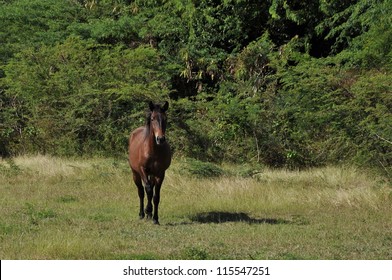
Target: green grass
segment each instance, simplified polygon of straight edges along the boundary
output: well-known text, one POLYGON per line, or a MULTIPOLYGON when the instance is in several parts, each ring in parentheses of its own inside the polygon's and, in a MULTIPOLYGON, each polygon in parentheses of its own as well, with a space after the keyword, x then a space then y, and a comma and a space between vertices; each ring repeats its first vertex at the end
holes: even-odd
MULTIPOLYGON (((121 161, 110 159, 63 159, 44 156, 32 156, 0 161, 0 259, 392 259, 392 187, 382 177, 349 167, 330 167, 298 172, 283 170, 263 170, 251 171, 247 166, 219 166, 219 175, 207 178, 186 161, 176 160, 168 171, 161 191, 160 219, 161 226, 154 226, 151 221, 138 220, 138 198, 126 160, 121 161)), ((213 170, 212 165, 201 166, 204 170, 213 170)))

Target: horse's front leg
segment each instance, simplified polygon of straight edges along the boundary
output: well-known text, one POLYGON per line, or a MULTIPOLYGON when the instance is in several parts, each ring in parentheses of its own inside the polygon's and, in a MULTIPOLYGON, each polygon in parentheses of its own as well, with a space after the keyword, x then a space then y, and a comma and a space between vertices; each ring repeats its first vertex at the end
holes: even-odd
POLYGON ((140 176, 136 171, 132 171, 133 173, 133 179, 136 186, 137 186, 139 198, 140 203, 138 204, 140 205, 139 216, 140 219, 143 219, 145 215, 144 212, 144 191, 142 181, 140 176))
POLYGON ((147 216, 147 220, 148 219, 152 218, 152 213, 153 209, 152 204, 153 195, 154 181, 148 174, 146 169, 142 169, 141 176, 142 180, 144 184, 145 191, 147 195, 147 205, 145 209, 145 212, 147 216))
POLYGON ((154 206, 154 211, 153 220, 154 224, 160 225, 159 224, 158 210, 160 199, 160 191, 161 187, 164 177, 164 172, 161 176, 156 178, 155 189, 155 193, 153 198, 154 206))
POLYGON ((145 185, 145 188, 147 196, 147 205, 145 210, 147 217, 147 219, 151 219, 152 217, 153 206, 152 205, 153 194, 154 186, 154 181, 155 180, 152 179, 148 180, 148 184, 145 185))

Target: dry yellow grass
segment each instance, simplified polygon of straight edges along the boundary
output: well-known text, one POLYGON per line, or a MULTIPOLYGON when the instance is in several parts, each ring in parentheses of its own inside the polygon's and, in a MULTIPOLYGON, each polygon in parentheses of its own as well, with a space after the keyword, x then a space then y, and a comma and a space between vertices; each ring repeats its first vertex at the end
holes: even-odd
POLYGON ((260 170, 253 176, 244 177, 237 174, 233 166, 223 166, 226 175, 213 178, 198 178, 182 172, 185 162, 176 160, 168 172, 162 188, 160 214, 161 226, 154 226, 151 221, 139 221, 138 216, 138 198, 126 160, 102 159, 64 159, 38 155, 0 161, 0 259, 150 259, 347 259, 392 259, 392 189, 389 183, 381 177, 350 167, 328 167, 303 171, 271 170, 260 170))

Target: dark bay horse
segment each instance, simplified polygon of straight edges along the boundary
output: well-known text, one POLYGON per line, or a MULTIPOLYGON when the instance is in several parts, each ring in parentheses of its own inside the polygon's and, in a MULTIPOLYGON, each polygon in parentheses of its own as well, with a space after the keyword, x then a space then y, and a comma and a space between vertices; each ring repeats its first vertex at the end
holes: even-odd
POLYGON ((170 165, 171 161, 171 152, 169 144, 166 141, 165 135, 167 119, 166 113, 169 103, 166 101, 163 106, 149 102, 149 110, 147 114, 146 123, 144 126, 138 128, 131 133, 129 140, 129 162, 133 175, 133 179, 137 187, 140 201, 140 209, 139 216, 142 220, 147 214, 147 218, 153 218, 154 224, 159 224, 158 217, 158 207, 160 199, 160 189, 165 176, 165 172, 170 165), (144 213, 144 190, 147 195, 147 205, 144 213), (154 204, 154 210, 152 204, 152 199, 154 204), (152 216, 153 209, 154 212, 152 216))

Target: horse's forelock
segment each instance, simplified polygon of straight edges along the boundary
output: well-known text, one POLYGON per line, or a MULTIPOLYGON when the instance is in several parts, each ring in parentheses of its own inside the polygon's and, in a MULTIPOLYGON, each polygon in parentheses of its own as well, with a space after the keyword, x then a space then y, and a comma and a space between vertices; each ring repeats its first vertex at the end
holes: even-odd
POLYGON ((145 125, 147 128, 147 129, 146 133, 149 134, 150 127, 151 123, 151 119, 153 112, 157 112, 161 114, 164 114, 165 112, 162 107, 158 104, 155 104, 154 106, 154 110, 152 111, 149 109, 146 113, 145 125))

